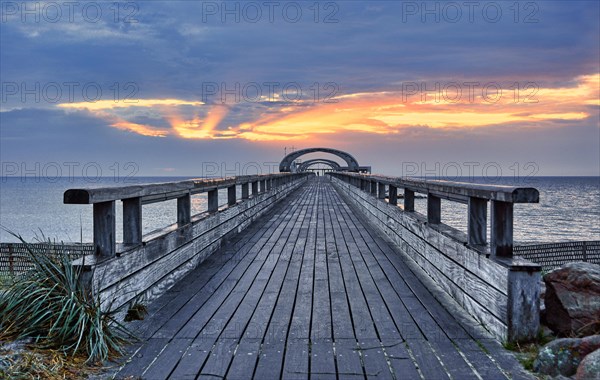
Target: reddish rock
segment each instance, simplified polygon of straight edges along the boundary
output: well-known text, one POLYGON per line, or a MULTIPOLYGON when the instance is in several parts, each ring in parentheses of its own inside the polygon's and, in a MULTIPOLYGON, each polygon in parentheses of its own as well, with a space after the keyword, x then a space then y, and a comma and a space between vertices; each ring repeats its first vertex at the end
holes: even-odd
POLYGON ((545 302, 545 321, 554 332, 563 336, 586 335, 596 333, 600 325, 600 265, 580 262, 568 264, 545 275, 544 280, 546 285, 545 302))
POLYGON ((575 374, 580 364, 588 354, 600 349, 600 335, 595 335, 584 338, 564 338, 555 340, 549 343, 541 349, 534 363, 534 370, 545 375, 555 376, 560 375, 567 376, 571 376, 575 374))
POLYGON ((577 380, 600 380, 600 349, 599 349, 587 355, 580 364, 577 370, 576 377, 577 380))

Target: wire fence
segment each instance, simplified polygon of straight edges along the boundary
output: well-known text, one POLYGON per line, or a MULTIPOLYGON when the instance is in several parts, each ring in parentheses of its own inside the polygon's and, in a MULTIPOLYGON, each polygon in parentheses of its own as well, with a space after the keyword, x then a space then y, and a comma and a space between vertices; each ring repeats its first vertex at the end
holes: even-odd
MULTIPOLYGON (((514 256, 521 257, 541 265, 543 270, 547 272, 570 262, 580 261, 600 264, 600 241, 578 241, 574 242, 564 242, 514 246, 514 256)), ((72 260, 94 253, 94 245, 90 243, 45 243, 28 244, 20 243, 0 243, 0 274, 13 276, 24 273, 32 269, 34 265, 27 250, 29 246, 34 252, 46 254, 58 258, 67 255, 72 260)))
POLYGON ((94 252, 94 245, 91 243, 55 243, 46 242, 42 243, 32 243, 28 244, 22 243, 0 243, 0 274, 13 276, 21 274, 31 270, 34 266, 30 256, 29 249, 36 254, 42 254, 51 256, 58 259, 67 255, 71 261, 94 252))
POLYGON ((551 243, 530 245, 514 246, 514 255, 530 260, 541 265, 544 271, 549 271, 559 267, 570 262, 587 262, 596 264, 600 264, 600 241, 578 241, 574 242, 569 242, 551 243))

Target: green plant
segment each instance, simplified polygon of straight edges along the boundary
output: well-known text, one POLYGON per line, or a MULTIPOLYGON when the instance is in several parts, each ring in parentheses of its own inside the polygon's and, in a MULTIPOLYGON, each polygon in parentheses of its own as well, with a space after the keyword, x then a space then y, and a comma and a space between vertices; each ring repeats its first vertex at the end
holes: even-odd
POLYGON ((6 273, 0 273, 0 291, 4 288, 5 288, 9 287, 12 283, 12 276, 6 273))
POLYGON ((553 340, 555 337, 552 335, 545 334, 543 329, 540 329, 534 341, 530 342, 504 342, 503 344, 504 348, 514 352, 517 358, 524 368, 530 371, 533 371, 533 365, 541 347, 553 340))
POLYGON ((36 345, 43 348, 56 349, 74 355, 84 353, 87 357, 87 363, 102 361, 123 353, 122 348, 131 336, 127 329, 113 318, 114 311, 102 311, 99 299, 90 294, 80 281, 80 269, 72 265, 68 256, 62 255, 56 260, 33 246, 26 243, 20 236, 12 234, 27 245, 27 250, 35 267, 31 272, 17 280, 0 294, 0 325, 4 338, 17 339, 27 337, 33 338, 36 345))

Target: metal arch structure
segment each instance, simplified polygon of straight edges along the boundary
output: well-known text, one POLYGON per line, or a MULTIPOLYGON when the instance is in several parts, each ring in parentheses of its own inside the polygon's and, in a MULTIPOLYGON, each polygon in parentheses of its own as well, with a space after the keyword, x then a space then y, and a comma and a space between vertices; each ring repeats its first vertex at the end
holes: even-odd
POLYGON ((319 158, 317 159, 313 159, 305 161, 300 164, 297 169, 298 172, 302 172, 307 171, 310 166, 317 164, 324 164, 329 166, 334 170, 341 170, 341 166, 336 162, 332 160, 319 158))
POLYGON ((347 171, 351 171, 355 172, 359 171, 359 165, 357 161, 353 156, 346 152, 335 149, 329 148, 308 148, 295 151, 285 156, 281 162, 279 166, 279 172, 297 172, 296 168, 294 164, 295 160, 302 156, 306 154, 318 152, 322 152, 332 154, 337 156, 346 161, 347 165, 347 171))

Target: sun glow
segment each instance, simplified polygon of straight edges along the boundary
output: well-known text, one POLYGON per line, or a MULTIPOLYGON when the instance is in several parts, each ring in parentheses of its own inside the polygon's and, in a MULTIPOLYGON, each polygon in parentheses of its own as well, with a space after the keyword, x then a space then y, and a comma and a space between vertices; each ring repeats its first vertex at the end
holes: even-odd
POLYGON ((186 139, 244 139, 252 141, 268 141, 311 140, 315 143, 319 138, 344 133, 362 133, 384 135, 393 135, 415 126, 439 129, 481 128, 499 125, 510 125, 527 126, 554 120, 573 121, 586 119, 592 115, 590 107, 600 105, 598 89, 600 85, 600 74, 577 77, 571 86, 552 88, 540 88, 521 97, 507 96, 499 101, 491 101, 480 96, 469 99, 465 98, 458 101, 429 97, 425 99, 419 96, 407 98, 400 93, 388 91, 380 92, 345 94, 338 97, 331 103, 290 104, 280 105, 261 104, 262 113, 250 112, 244 114, 245 109, 256 109, 256 104, 236 107, 235 120, 245 120, 234 124, 224 125, 231 111, 228 105, 207 105, 202 102, 173 99, 138 99, 131 103, 104 101, 89 103, 77 103, 59 104, 61 108, 69 110, 87 110, 96 116, 107 120, 112 127, 146 136, 158 137, 173 136, 186 139), (137 115, 142 109, 157 121, 156 126, 146 121, 141 125, 122 113, 137 115), (134 108, 139 111, 127 113, 127 108, 134 108))

